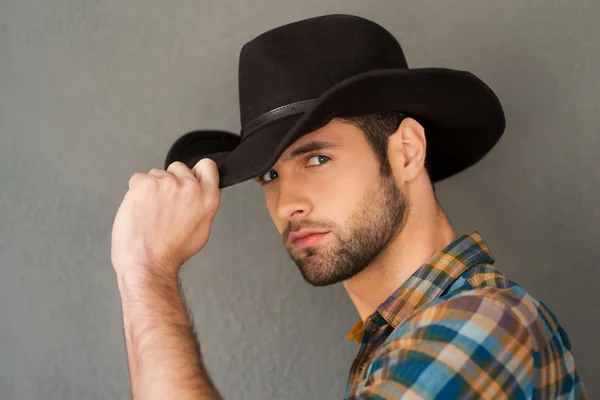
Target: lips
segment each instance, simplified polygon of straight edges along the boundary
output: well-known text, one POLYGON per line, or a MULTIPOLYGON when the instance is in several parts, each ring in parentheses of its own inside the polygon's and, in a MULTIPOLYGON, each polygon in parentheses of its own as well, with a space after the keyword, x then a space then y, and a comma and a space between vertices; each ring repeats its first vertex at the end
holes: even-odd
POLYGON ((289 236, 289 240, 295 247, 302 248, 310 247, 315 245, 323 239, 330 231, 303 230, 296 232, 292 232, 289 236))

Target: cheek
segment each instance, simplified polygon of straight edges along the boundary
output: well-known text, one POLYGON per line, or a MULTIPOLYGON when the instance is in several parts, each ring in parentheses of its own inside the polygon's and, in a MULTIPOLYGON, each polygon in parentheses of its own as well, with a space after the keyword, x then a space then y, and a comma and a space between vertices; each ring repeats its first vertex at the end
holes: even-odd
POLYGON ((349 174, 341 174, 343 175, 329 181, 328 184, 321 186, 318 191, 318 202, 315 206, 315 212, 319 216, 343 225, 346 221, 353 213, 359 202, 363 189, 364 182, 358 182, 349 174))

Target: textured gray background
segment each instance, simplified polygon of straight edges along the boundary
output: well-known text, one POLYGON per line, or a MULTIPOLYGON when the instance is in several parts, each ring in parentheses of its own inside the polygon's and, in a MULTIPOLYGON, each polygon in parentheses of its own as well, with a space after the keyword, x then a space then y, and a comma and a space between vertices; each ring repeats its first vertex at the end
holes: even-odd
MULTIPOLYGON (((459 233, 478 229, 489 242, 500 269, 549 304, 570 333, 578 366, 592 396, 599 396, 597 334, 600 330, 598 252, 600 212, 600 77, 600 2, 551 0, 453 1, 237 1, 0 0, 0 398, 5 399, 124 399, 130 397, 118 293, 109 257, 111 223, 131 173, 161 166, 166 149, 179 134, 202 126, 237 130, 237 56, 242 44, 270 27, 306 17, 335 12, 356 13, 373 19, 390 29, 402 43, 411 66, 445 66, 475 72, 494 88, 503 102, 508 120, 507 133, 493 152, 475 168, 438 185, 439 198, 459 233)), ((356 348, 343 337, 358 316, 341 285, 317 290, 305 284, 283 249, 263 203, 261 190, 250 183, 226 190, 209 245, 190 262, 183 277, 211 374, 227 399, 340 399, 356 348)))

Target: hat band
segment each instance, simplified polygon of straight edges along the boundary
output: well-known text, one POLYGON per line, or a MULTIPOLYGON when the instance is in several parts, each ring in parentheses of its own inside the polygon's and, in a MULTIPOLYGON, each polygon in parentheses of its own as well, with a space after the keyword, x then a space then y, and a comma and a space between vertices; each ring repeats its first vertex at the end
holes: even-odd
POLYGON ((241 130, 241 141, 245 140, 250 136, 261 128, 271 123, 288 117, 306 112, 317 99, 310 99, 285 105, 274 109, 265 113, 254 119, 244 126, 241 130))

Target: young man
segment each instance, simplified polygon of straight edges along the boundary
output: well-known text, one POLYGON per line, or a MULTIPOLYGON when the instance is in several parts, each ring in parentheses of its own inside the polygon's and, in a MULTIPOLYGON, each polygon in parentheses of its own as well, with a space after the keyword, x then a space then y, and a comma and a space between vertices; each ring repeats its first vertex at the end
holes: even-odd
POLYGON ((495 260, 478 232, 458 237, 435 198, 433 183, 459 172, 479 161, 498 141, 504 129, 504 116, 499 102, 489 87, 468 72, 435 68, 409 69, 399 44, 385 29, 370 21, 353 16, 335 15, 301 21, 269 31, 245 45, 240 56, 240 84, 241 136, 219 131, 197 131, 184 135, 170 148, 165 170, 153 169, 147 174, 135 173, 116 217, 113 230, 112 259, 121 293, 132 390, 135 398, 219 399, 204 366, 178 281, 179 267, 206 245, 223 188, 253 178, 263 186, 268 209, 289 254, 308 283, 321 287, 342 281, 361 318, 348 336, 362 344, 351 369, 345 399, 422 398, 585 398, 567 336, 549 309, 491 266, 495 260))

